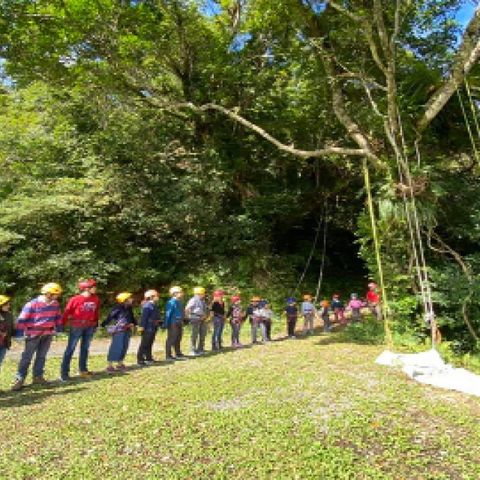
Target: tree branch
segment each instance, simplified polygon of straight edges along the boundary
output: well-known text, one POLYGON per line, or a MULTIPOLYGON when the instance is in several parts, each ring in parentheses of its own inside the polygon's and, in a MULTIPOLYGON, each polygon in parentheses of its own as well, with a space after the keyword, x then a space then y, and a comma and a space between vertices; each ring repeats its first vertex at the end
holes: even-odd
POLYGON ((473 17, 468 24, 461 43, 452 66, 450 75, 437 90, 428 101, 424 112, 417 122, 417 131, 419 135, 423 132, 443 108, 459 86, 463 81, 465 77, 480 58, 480 5, 476 9, 473 17))
POLYGON ((255 132, 260 136, 274 145, 280 150, 302 158, 321 157, 333 155, 358 156, 364 156, 368 154, 365 150, 345 147, 329 146, 322 149, 312 150, 303 150, 295 148, 293 145, 287 145, 281 142, 257 125, 249 121, 234 111, 228 109, 218 104, 209 103, 199 106, 187 102, 174 105, 178 108, 188 108, 194 111, 203 112, 210 110, 217 111, 228 117, 247 128, 255 132))

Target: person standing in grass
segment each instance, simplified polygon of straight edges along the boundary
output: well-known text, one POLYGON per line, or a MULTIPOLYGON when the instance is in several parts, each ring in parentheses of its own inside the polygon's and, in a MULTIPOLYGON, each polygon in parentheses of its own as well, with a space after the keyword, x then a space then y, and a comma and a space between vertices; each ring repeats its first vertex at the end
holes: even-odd
POLYGON ((157 291, 153 289, 146 291, 144 295, 144 301, 142 305, 140 324, 138 328, 139 333, 141 333, 141 339, 137 353, 137 364, 141 366, 154 363, 153 352, 152 354, 153 345, 160 322, 160 313, 157 304, 159 300, 159 295, 157 291))
POLYGON ((194 296, 187 302, 185 309, 185 317, 189 320, 191 327, 191 342, 190 355, 200 355, 205 353, 205 341, 207 330, 207 324, 208 308, 205 301, 205 288, 198 286, 193 289, 194 296))
POLYGON ((96 293, 96 281, 92 279, 79 281, 78 287, 81 293, 70 298, 64 311, 62 319, 63 325, 70 321, 70 328, 67 346, 63 356, 60 379, 63 381, 69 381, 70 366, 73 354, 79 341, 80 341, 79 369, 80 378, 89 378, 93 373, 89 371, 87 365, 88 361, 89 347, 95 331, 98 326, 100 306, 100 301, 96 293))
POLYGON ((126 368, 124 361, 129 345, 132 331, 136 324, 133 312, 133 298, 131 293, 127 292, 122 292, 116 296, 116 304, 112 309, 107 317, 101 325, 103 327, 107 326, 107 331, 111 336, 111 344, 107 356, 108 366, 106 370, 109 373, 113 373, 116 371, 124 371, 126 368), (117 362, 117 367, 112 366, 117 362))
POLYGON ((373 316, 378 320, 382 320, 382 313, 380 301, 380 295, 377 290, 378 290, 377 284, 371 281, 368 285, 368 291, 366 295, 367 304, 371 311, 373 316))
POLYGON ((248 318, 251 328, 251 338, 252 344, 256 344, 257 333, 258 327, 259 325, 258 316, 253 313, 258 310, 258 304, 261 300, 261 298, 257 296, 253 296, 246 310, 246 314, 245 318, 248 318))
POLYGON ((181 300, 183 296, 183 289, 178 286, 173 286, 169 291, 171 296, 170 300, 166 303, 165 320, 163 325, 163 329, 167 329, 166 350, 166 359, 171 360, 176 359, 178 360, 186 358, 181 351, 181 341, 183 334, 184 310, 183 302, 181 300), (175 357, 172 356, 172 347, 175 352, 175 357))
POLYGON ((264 304, 263 305, 261 316, 262 316, 264 327, 265 325, 265 333, 266 339, 267 341, 271 341, 271 331, 273 319, 273 312, 270 306, 270 304, 267 300, 263 300, 264 304))
POLYGON ((321 316, 323 323, 323 328, 324 332, 330 332, 331 330, 330 317, 330 303, 328 299, 323 299, 320 304, 320 308, 321 316))
POLYGON ((314 333, 314 321, 316 313, 316 309, 313 303, 313 297, 309 294, 305 294, 303 297, 303 301, 301 305, 301 313, 304 319, 303 334, 306 335, 314 333))
POLYGON ((285 309, 286 316, 287 320, 287 331, 288 337, 292 339, 296 338, 295 333, 295 329, 298 317, 298 309, 296 305, 296 299, 293 297, 289 297, 287 300, 287 305, 285 309))
POLYGON ((13 316, 11 312, 11 298, 5 295, 0 295, 0 367, 6 355, 7 351, 11 345, 11 339, 14 333, 14 323, 13 316))
POLYGON ((20 390, 23 386, 33 357, 35 354, 35 359, 33 367, 33 384, 43 385, 48 383, 44 377, 44 371, 46 359, 53 337, 57 331, 62 329, 62 316, 58 299, 62 293, 62 289, 60 285, 52 282, 44 285, 41 290, 41 295, 31 300, 24 306, 18 318, 16 327, 19 335, 25 335, 25 347, 19 363, 15 381, 12 387, 13 391, 20 390))
POLYGON ((352 293, 350 297, 350 300, 348 304, 348 308, 351 312, 351 318, 353 323, 360 321, 361 315, 361 309, 364 305, 364 303, 359 299, 357 294, 356 293, 352 293))
POLYGON ((336 293, 332 296, 331 306, 332 310, 333 310, 335 322, 343 324, 345 323, 344 309, 344 305, 341 299, 340 298, 340 294, 336 293))
POLYGON ((230 319, 230 323, 232 331, 231 336, 231 345, 236 348, 243 346, 240 341, 240 332, 242 324, 244 320, 244 315, 243 310, 241 304, 241 298, 238 294, 231 297, 231 305, 228 310, 226 318, 230 319))
POLYGON ((225 311, 224 294, 223 290, 216 290, 213 294, 213 301, 211 307, 211 311, 213 315, 213 323, 212 346, 212 350, 218 350, 222 349, 222 337, 225 321, 225 311))

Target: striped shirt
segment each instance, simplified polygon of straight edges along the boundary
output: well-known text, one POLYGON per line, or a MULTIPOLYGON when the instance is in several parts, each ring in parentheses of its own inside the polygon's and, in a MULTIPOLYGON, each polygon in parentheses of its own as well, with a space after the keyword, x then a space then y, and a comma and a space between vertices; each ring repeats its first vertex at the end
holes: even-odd
POLYGON ((61 321, 62 317, 59 304, 56 300, 49 301, 44 295, 41 295, 25 304, 18 318, 16 328, 25 331, 25 336, 32 337, 54 334, 57 326, 61 326, 61 321))

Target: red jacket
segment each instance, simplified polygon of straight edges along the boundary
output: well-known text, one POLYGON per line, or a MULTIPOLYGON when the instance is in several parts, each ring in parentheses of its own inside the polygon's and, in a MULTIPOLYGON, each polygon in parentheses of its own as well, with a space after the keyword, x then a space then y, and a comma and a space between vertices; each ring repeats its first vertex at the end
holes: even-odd
POLYGON ((380 301, 380 296, 379 294, 375 292, 370 290, 369 292, 368 290, 366 297, 367 297, 367 301, 372 304, 378 304, 380 301))
POLYGON ((70 326, 74 328, 97 327, 99 319, 100 301, 96 295, 85 296, 80 294, 70 298, 64 311, 62 319, 62 324, 65 325, 70 318, 70 326))

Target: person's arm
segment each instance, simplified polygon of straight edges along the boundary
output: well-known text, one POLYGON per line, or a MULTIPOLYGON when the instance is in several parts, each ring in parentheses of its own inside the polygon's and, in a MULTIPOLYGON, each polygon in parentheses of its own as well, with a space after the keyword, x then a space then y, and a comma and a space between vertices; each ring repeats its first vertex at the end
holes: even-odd
POLYGON ((96 307, 94 318, 94 320, 96 324, 97 327, 99 323, 100 313, 100 300, 98 297, 95 299, 96 307))
POLYGON ((107 316, 105 320, 101 323, 101 327, 104 327, 110 323, 117 317, 118 313, 118 307, 113 307, 109 314, 107 316))
POLYGON ((166 305, 165 314, 165 320, 163 326, 164 328, 168 328, 171 324, 172 320, 172 318, 175 309, 173 303, 174 302, 168 301, 166 305))
POLYGON ((67 323, 73 314, 75 305, 74 304, 74 298, 71 298, 67 303, 63 315, 61 319, 61 324, 64 325, 67 323))

